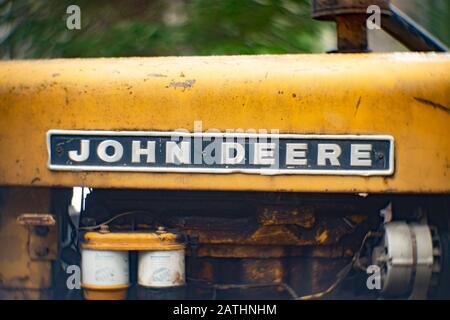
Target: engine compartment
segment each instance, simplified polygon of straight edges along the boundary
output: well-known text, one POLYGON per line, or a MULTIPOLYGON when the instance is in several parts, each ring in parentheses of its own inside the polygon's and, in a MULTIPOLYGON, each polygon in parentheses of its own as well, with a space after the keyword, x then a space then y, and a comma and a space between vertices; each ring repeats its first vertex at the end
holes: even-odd
MULTIPOLYGON (((432 270, 432 276, 426 282, 425 297, 436 298, 449 294, 444 280, 448 275, 448 236, 448 195, 394 195, 283 193, 192 191, 134 190, 93 189, 87 196, 79 218, 78 233, 65 234, 70 240, 69 245, 61 246, 61 266, 80 264, 82 249, 87 233, 137 234, 142 233, 165 234, 176 233, 181 235, 185 257, 185 280, 172 286, 162 287, 143 287, 138 284, 138 268, 140 251, 130 246, 129 255, 129 288, 126 297, 130 299, 314 299, 321 298, 344 299, 376 299, 384 296, 392 298, 408 298, 414 288, 414 274, 396 284, 404 290, 382 292, 388 280, 386 270, 394 267, 380 263, 381 271, 381 287, 369 289, 367 267, 378 265, 373 260, 376 248, 382 243, 387 223, 420 224, 433 235, 433 249, 432 264, 425 267, 432 270)), ((67 225, 73 225, 76 221, 61 213, 67 225)), ((417 259, 410 263, 412 269, 417 270, 417 259)), ((74 291, 61 293, 73 299, 74 291)), ((402 245, 397 241, 385 251, 402 245)), ((74 297, 82 298, 79 289, 74 297)))

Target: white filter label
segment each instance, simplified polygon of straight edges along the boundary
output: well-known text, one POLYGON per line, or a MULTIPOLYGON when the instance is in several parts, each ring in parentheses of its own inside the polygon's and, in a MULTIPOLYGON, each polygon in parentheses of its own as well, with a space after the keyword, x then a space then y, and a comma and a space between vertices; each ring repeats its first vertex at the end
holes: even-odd
POLYGON ((128 251, 110 251, 90 250, 84 249, 82 252, 82 282, 86 284, 106 286, 111 285, 120 285, 129 283, 129 272, 128 251))
POLYGON ((139 253, 138 280, 139 284, 146 287, 171 287, 180 286, 185 284, 185 263, 184 250, 168 250, 166 251, 144 251, 139 253))

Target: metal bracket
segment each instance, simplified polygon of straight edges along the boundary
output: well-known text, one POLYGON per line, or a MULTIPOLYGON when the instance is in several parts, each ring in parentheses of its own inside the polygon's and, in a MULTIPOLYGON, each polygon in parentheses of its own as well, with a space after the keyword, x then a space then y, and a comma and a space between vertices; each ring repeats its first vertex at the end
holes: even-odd
POLYGON ((17 223, 24 226, 54 226, 56 225, 56 221, 53 215, 49 214, 35 213, 25 213, 20 215, 17 219, 17 223))
POLYGON ((381 28, 409 49, 413 51, 430 51, 447 52, 448 48, 397 8, 391 4, 389 0, 313 0, 313 10, 312 15, 314 19, 332 21, 336 21, 338 44, 337 52, 351 53, 354 52, 370 52, 367 39, 367 21, 368 15, 367 10, 369 6, 377 6, 380 10, 381 28))
POLYGON ((56 220, 53 215, 45 213, 23 213, 16 219, 17 223, 28 228, 29 231, 28 236, 28 249, 30 258, 34 260, 52 260, 57 258, 57 228, 53 228, 56 224, 56 220))

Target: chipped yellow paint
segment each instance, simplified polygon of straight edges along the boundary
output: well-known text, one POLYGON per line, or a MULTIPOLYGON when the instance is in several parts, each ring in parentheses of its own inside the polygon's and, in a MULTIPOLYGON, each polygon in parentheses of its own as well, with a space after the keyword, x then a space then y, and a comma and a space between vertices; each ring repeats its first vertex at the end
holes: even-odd
POLYGON ((326 230, 323 231, 317 234, 315 238, 316 240, 319 244, 323 244, 327 240, 328 236, 328 231, 326 230))
POLYGON ((105 250, 177 250, 186 248, 182 238, 177 234, 169 232, 162 233, 142 232, 87 232, 84 236, 84 240, 81 244, 82 249, 105 250))
POLYGON ((41 236, 38 243, 33 244, 33 237, 39 237, 33 234, 33 229, 17 223, 17 217, 26 212, 47 213, 50 209, 50 189, 44 188, 4 188, 0 192, 0 232, 0 300, 13 298, 34 299, 48 297, 52 284, 52 261, 48 258, 56 255, 58 237, 55 228, 46 237, 41 236), (46 246, 49 251, 47 257, 37 258, 33 250, 39 250, 39 246, 46 246))
POLYGON ((0 185, 72 186, 79 185, 110 188, 137 188, 338 192, 423 192, 438 193, 450 191, 450 140, 448 135, 450 120, 450 54, 396 53, 392 54, 338 54, 261 56, 193 57, 4 61, 0 63, 0 185), (180 128, 192 130, 195 120, 203 120, 203 129, 277 129, 282 133, 350 134, 387 134, 395 137, 395 175, 388 177, 301 176, 265 176, 237 174, 222 175, 204 174, 105 172, 56 172, 47 169, 46 131, 50 129, 107 130, 155 130, 168 131, 180 128))

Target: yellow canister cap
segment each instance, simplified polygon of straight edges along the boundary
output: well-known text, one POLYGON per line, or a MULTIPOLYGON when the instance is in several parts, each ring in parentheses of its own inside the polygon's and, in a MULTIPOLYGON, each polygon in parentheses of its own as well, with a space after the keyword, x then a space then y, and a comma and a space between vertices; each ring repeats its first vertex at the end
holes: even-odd
POLYGON ((85 249, 100 250, 177 250, 185 248, 184 238, 181 234, 172 232, 165 232, 156 231, 152 232, 146 231, 133 231, 131 232, 87 232, 84 236, 84 240, 81 244, 81 248, 85 249))

